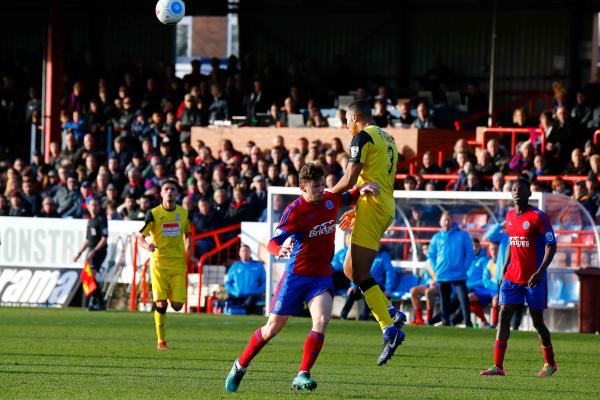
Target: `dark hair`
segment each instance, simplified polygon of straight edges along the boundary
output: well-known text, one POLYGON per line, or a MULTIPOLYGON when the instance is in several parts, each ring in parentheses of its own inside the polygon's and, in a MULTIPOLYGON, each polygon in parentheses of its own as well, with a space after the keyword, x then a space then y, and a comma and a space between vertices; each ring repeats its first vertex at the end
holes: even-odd
POLYGON ((312 181, 319 181, 323 178, 325 174, 325 170, 320 164, 314 163, 308 163, 300 169, 299 177, 300 183, 304 183, 312 181))
POLYGON ((348 112, 352 112, 356 115, 362 120, 370 120, 372 115, 371 107, 368 101, 364 100, 357 100, 353 102, 348 106, 348 112))
POLYGON ((163 187, 168 184, 174 185, 177 191, 179 192, 180 190, 180 188, 178 183, 175 179, 171 178, 170 178, 163 181, 160 186, 162 191, 162 189, 163 187))

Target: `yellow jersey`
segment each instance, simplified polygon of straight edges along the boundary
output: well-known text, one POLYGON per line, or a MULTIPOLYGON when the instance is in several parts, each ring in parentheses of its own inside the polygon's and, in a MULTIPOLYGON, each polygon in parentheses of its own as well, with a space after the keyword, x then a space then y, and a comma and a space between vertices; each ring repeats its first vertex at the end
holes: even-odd
POLYGON ((353 137, 350 146, 350 153, 349 162, 356 163, 361 163, 363 167, 358 180, 358 186, 368 182, 378 183, 380 191, 379 196, 365 195, 359 196, 358 205, 366 205, 375 210, 393 217, 395 214, 395 205, 393 194, 398 156, 398 151, 393 137, 376 125, 369 125, 353 137))
POLYGON ((150 235, 152 241, 157 247, 151 255, 152 264, 153 268, 168 269, 181 269, 185 270, 185 253, 184 234, 191 232, 188 210, 177 204, 174 209, 170 210, 165 209, 162 204, 148 211, 145 221, 145 225, 139 232, 145 236, 150 235))

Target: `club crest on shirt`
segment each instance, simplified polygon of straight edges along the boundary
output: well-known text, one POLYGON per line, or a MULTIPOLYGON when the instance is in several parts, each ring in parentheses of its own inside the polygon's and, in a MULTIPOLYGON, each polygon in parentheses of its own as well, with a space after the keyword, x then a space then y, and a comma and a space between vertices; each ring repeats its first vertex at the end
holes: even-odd
POLYGON ((351 146, 350 149, 350 157, 353 158, 357 156, 359 151, 359 147, 357 146, 351 146))
POLYGON ((329 209, 333 209, 334 206, 333 201, 329 200, 327 200, 325 204, 326 208, 329 209))
POLYGON ((180 219, 180 215, 178 212, 175 217, 178 222, 180 219))
POLYGON ((529 221, 525 221, 523 224, 523 229, 528 229, 530 225, 529 221))

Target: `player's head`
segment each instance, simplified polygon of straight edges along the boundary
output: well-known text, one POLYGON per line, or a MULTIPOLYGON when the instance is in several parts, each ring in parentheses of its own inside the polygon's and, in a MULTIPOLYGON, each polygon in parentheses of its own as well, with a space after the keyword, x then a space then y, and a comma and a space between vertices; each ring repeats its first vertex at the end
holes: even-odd
POLYGON ((299 174, 300 188, 303 193, 303 197, 310 202, 320 202, 323 196, 325 186, 324 179, 325 172, 323 167, 319 164, 315 163, 308 163, 301 169, 299 174))
POLYGON ((518 178, 513 184, 511 191, 514 204, 520 208, 526 206, 529 200, 530 195, 531 197, 530 184, 528 180, 522 178, 518 178))
POLYGON ((179 186, 176 180, 172 179, 168 179, 161 184, 161 196, 164 202, 172 203, 175 202, 179 190, 179 186))
POLYGON ((488 246, 489 252, 490 257, 494 260, 498 257, 499 244, 495 242, 490 242, 488 246))
POLYGON ((445 211, 441 214, 440 219, 440 226, 442 229, 448 231, 451 227, 453 222, 451 214, 447 211, 445 211))
POLYGON ((352 134, 356 134, 361 130, 364 125, 368 124, 372 117, 372 112, 371 107, 368 101, 364 100, 356 100, 349 105, 346 115, 347 123, 348 128, 352 134))

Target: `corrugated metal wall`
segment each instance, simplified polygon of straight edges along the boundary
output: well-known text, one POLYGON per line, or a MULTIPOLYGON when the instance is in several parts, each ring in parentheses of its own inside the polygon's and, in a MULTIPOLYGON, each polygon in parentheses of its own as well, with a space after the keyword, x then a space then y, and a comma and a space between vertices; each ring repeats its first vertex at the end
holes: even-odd
MULTIPOLYGON (((423 8, 405 9, 388 14, 381 12, 369 15, 334 13, 319 15, 290 13, 258 15, 253 13, 240 16, 242 53, 251 52, 260 61, 270 52, 277 65, 284 66, 298 56, 314 56, 327 65, 338 52, 345 55, 356 64, 358 72, 367 75, 380 75, 393 84, 403 70, 408 88, 417 89, 419 79, 431 66, 435 53, 441 54, 445 64, 453 68, 463 83, 469 78, 479 78, 484 89, 487 85, 489 66, 491 23, 491 12, 489 8, 458 9, 429 7, 423 8), (354 54, 362 54, 353 60, 354 54)), ((501 10, 498 14, 497 29, 497 55, 496 72, 498 79, 498 89, 548 89, 553 80, 565 78, 570 72, 571 10, 565 7, 548 10, 541 9, 506 12, 501 10), (558 71, 553 70, 553 61, 563 62, 564 68, 558 71)))

